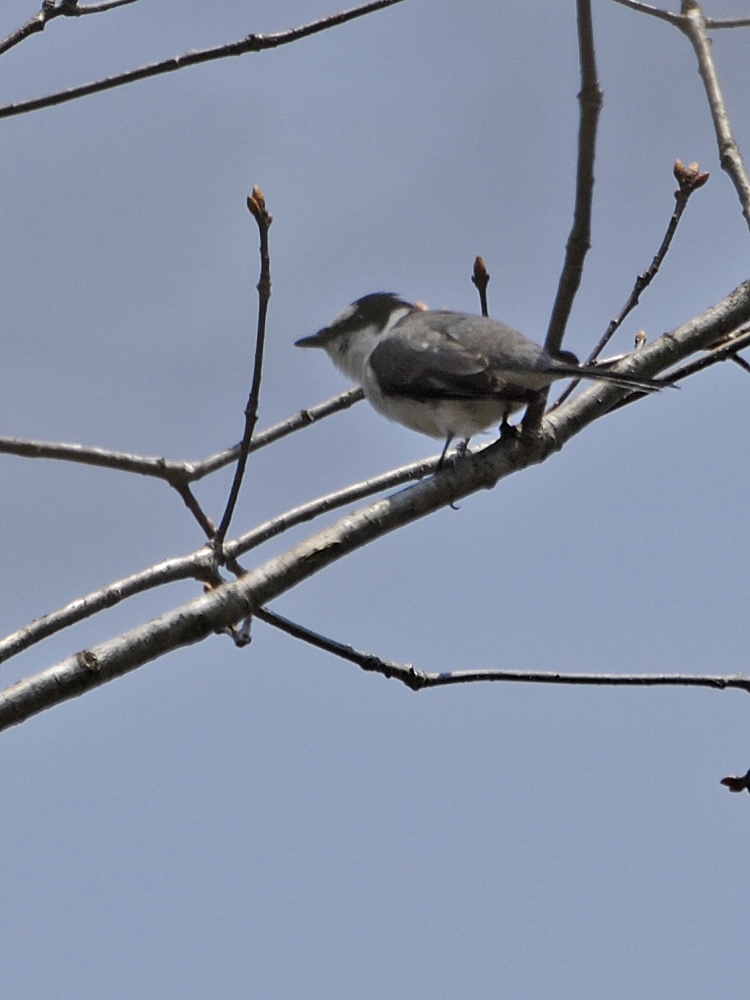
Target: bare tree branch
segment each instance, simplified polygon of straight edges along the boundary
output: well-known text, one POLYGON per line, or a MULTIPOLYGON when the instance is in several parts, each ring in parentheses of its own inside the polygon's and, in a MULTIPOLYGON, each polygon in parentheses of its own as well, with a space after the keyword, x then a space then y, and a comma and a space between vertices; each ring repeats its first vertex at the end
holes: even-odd
MULTIPOLYGON (((191 578, 216 583, 215 567, 209 550, 205 546, 191 554, 173 559, 138 572, 72 602, 58 610, 35 620, 0 641, 0 663, 37 642, 129 597, 181 579, 191 578)), ((405 482, 422 478, 436 468, 438 456, 434 455, 304 503, 270 519, 225 544, 225 555, 229 565, 240 556, 282 532, 322 514, 405 482)), ((735 319, 746 305, 750 312, 750 281, 703 315, 709 336, 701 325, 693 334, 689 323, 680 330, 688 330, 688 337, 695 336, 696 344, 691 348, 681 345, 678 357, 663 356, 664 346, 672 347, 672 334, 650 344, 649 350, 657 353, 657 365, 649 367, 649 372, 666 367, 695 350, 713 348, 711 354, 671 373, 665 380, 665 384, 671 384, 717 362, 730 359, 732 355, 750 345, 750 331, 743 329, 727 339, 727 335, 736 330, 735 319)), ((598 416, 643 396, 631 393, 619 402, 601 405, 598 416)), ((562 411, 564 415, 577 407, 581 399, 588 406, 588 399, 600 386, 593 386, 562 411)), ((469 450, 469 454, 479 457, 497 446, 497 442, 488 449, 480 445, 469 450)), ((622 391, 615 389, 615 400, 622 391)))
MULTIPOLYGON (((559 351, 575 297, 581 282, 584 260, 590 246, 591 220, 594 180, 594 166, 598 120, 603 98, 597 74, 590 0, 577 0, 577 20, 581 89, 579 93, 579 123, 575 205, 573 222, 566 248, 565 259, 545 339, 545 348, 553 354, 559 351)), ((523 422, 525 428, 532 429, 538 426, 546 407, 548 390, 544 390, 527 409, 523 422)))
POLYGON ((369 2, 288 30, 270 34, 251 34, 242 39, 206 49, 189 51, 180 55, 105 78, 37 98, 7 104, 0 106, 0 118, 8 117, 71 101, 87 95, 115 88, 135 81, 178 70, 190 66, 231 56, 239 56, 249 52, 258 52, 288 44, 370 13, 400 3, 404 0, 371 0, 369 2))
POLYGON ((642 13, 648 14, 667 21, 677 26, 681 26, 682 19, 680 15, 670 12, 636 0, 615 0, 615 2, 642 13))
POLYGON ((715 20, 706 18, 697 0, 682 0, 681 15, 676 15, 633 0, 614 0, 619 3, 643 13, 651 14, 666 20, 678 27, 689 39, 695 51, 699 67, 699 72, 704 84, 719 149, 721 167, 728 173, 736 189, 746 221, 750 228, 750 179, 732 129, 716 68, 711 41, 708 35, 708 28, 726 28, 750 25, 750 18, 726 19, 715 20))
POLYGON ((750 346, 750 328, 742 328, 726 341, 710 349, 710 353, 703 357, 671 371, 665 380, 673 384, 697 373, 717 363, 731 360, 738 361, 737 352, 750 346))
POLYGON ((83 5, 78 4, 77 0, 60 0, 59 6, 63 15, 76 17, 83 15, 104 12, 122 6, 136 2, 136 0, 102 0, 98 2, 83 5))
MULTIPOLYGON (((192 553, 171 559, 123 578, 73 601, 57 610, 38 618, 0 640, 0 664, 38 642, 128 598, 176 581, 190 578, 216 584, 215 562, 205 546, 192 553)), ((316 517, 398 485, 423 478, 435 470, 440 456, 433 455, 306 502, 278 515, 225 543, 224 552, 227 565, 240 576, 244 571, 236 566, 237 558, 283 532, 316 517)), ((480 451, 482 446, 475 446, 474 451, 480 451)), ((208 538, 214 533, 206 531, 208 538)))
POLYGON ((700 74, 706 91, 719 149, 721 167, 729 174, 739 197, 746 222, 750 227, 750 180, 732 129, 714 61, 711 41, 707 33, 707 22, 702 10, 696 0, 683 0, 682 9, 683 16, 679 26, 689 39, 697 56, 700 74))
MULTIPOLYGON (((0 453, 11 454, 19 457, 52 459, 112 469, 161 479, 190 481, 193 465, 189 462, 167 460, 162 457, 143 456, 73 443, 55 442, 0 436, 0 453)), ((231 457, 224 464, 231 462, 231 457)))
POLYGON ((192 514, 204 532, 207 538, 212 538, 215 533, 215 526, 212 520, 203 510, 197 499, 187 483, 172 483, 174 488, 182 498, 187 508, 192 514))
MULTIPOLYGON (((648 269, 637 277, 633 288, 625 304, 608 326, 605 332, 587 358, 585 364, 590 364, 597 358, 630 313, 639 303, 640 295, 650 284, 656 275, 668 251, 680 220, 692 193, 707 182, 709 173, 700 173, 697 162, 685 167, 680 160, 675 160, 674 173, 678 183, 678 188, 675 192, 675 206, 662 242, 648 269)), ((574 379, 566 388, 555 403, 553 408, 560 406, 572 393, 580 383, 581 379, 574 379)))
POLYGON ((214 560, 211 550, 204 546, 201 550, 186 556, 168 559, 147 569, 131 575, 73 601, 59 609, 35 620, 8 635, 0 641, 0 664, 42 640, 121 602, 125 599, 148 590, 185 579, 212 580, 214 560))
MULTIPOLYGON (((607 413, 626 390, 611 384, 599 384, 589 387, 563 407, 545 417, 537 434, 508 436, 478 452, 467 454, 460 461, 415 485, 355 511, 237 579, 217 587, 147 623, 75 655, 0 692, 0 729, 13 725, 50 706, 85 692, 179 647, 197 642, 256 613, 257 609, 349 553, 383 535, 481 489, 493 488, 501 478, 544 460, 592 422, 607 413)), ((619 370, 651 375, 671 366, 692 353, 718 343, 750 319, 750 281, 746 282, 709 309, 619 364, 619 370)))
MULTIPOLYGON (((581 673, 562 673, 543 671, 499 670, 490 669, 458 671, 440 674, 424 673, 406 665, 410 673, 400 677, 393 672, 387 675, 396 677, 414 689, 452 685, 471 682, 506 681, 553 684, 611 686, 694 686, 718 689, 736 688, 750 692, 750 677, 742 675, 631 674, 581 673)), ((378 669, 362 664, 363 669, 378 669)))
POLYGON ((441 673, 431 673, 419 670, 412 665, 386 660, 324 636, 271 611, 266 607, 256 609, 255 617, 292 636, 359 666, 364 670, 398 680, 414 691, 429 688, 476 682, 500 681, 553 684, 612 686, 695 686, 717 689, 737 688, 750 692, 750 676, 740 675, 631 674, 581 673, 562 673, 549 671, 488 669, 453 671, 441 673))
MULTIPOLYGON (((262 448, 292 433, 309 426, 332 414, 345 410, 364 399, 363 390, 356 385, 326 400, 309 408, 301 410, 282 421, 269 427, 255 435, 250 443, 249 452, 262 448)), ((193 482, 201 479, 236 460, 240 449, 240 444, 195 463, 190 463, 189 481, 193 482)))
MULTIPOLYGON (((672 24, 683 29, 684 15, 670 12, 636 0, 613 0, 615 2, 628 7, 638 12, 648 14, 667 21, 672 24)), ((750 16, 744 16, 733 18, 717 18, 705 17, 705 24, 708 29, 720 29, 750 26, 750 16)))
MULTIPOLYGON (((388 471, 303 503, 260 524, 226 543, 225 548, 228 558, 236 558, 242 555, 295 526, 309 521, 328 512, 402 484, 421 479, 434 472, 441 456, 433 455, 388 471)), ((480 445, 470 449, 472 453, 480 452, 484 446, 480 445)))
POLYGON ((737 353, 732 354, 730 359, 740 367, 744 370, 750 373, 750 364, 745 359, 738 355, 737 353))
MULTIPOLYGON (((0 663, 37 642, 129 597, 181 579, 191 578, 216 583, 215 566, 205 546, 192 554, 172 559, 138 572, 71 602, 60 609, 35 620, 0 641, 0 663)), ((417 480, 434 471, 439 459, 434 455, 306 502, 272 518, 226 543, 224 547, 227 563, 231 566, 239 556, 291 528, 332 510, 410 481, 417 480)), ((737 308, 742 309, 745 286, 741 286, 708 314, 712 335, 706 338, 702 332, 694 349, 712 349, 710 354, 670 373, 664 384, 672 384, 720 361, 733 359, 737 352, 750 346, 750 329, 735 331, 733 324, 737 308)), ((598 416, 640 398, 644 394, 630 393, 610 406, 602 406, 598 416)), ((477 445, 468 454, 478 456, 485 452, 485 446, 477 445)), ((660 359, 657 367, 668 367, 676 358, 660 359)), ((339 397, 335 397, 320 407, 328 406, 339 397)), ((660 341, 670 343, 670 334, 660 341)), ((685 356, 691 351, 685 348, 680 355, 685 356)), ((589 394, 596 392, 596 386, 589 389, 589 394)), ((651 347, 657 348, 660 342, 656 341, 651 347)))
POLYGON ((215 552, 218 558, 235 509, 244 475, 252 437, 257 420, 261 382, 267 312, 271 293, 270 260, 268 245, 268 233, 273 217, 268 213, 261 190, 256 185, 247 200, 248 209, 255 219, 259 230, 261 269, 257 289, 259 299, 254 364, 251 388, 245 410, 245 428, 240 447, 235 473, 224 513, 213 540, 215 552))
MULTIPOLYGON (((664 386, 675 386, 678 382, 720 362, 733 361, 737 363, 746 370, 750 371, 750 366, 743 358, 739 357, 738 352, 750 347, 750 328, 745 327, 733 333, 727 340, 715 345, 711 345, 706 349, 710 352, 703 357, 673 369, 663 378, 664 386)), ((643 398, 648 394, 638 391, 630 393, 613 405, 610 412, 614 412, 643 398)))
POLYGON ((746 16, 745 17, 716 19, 712 18, 706 18, 706 26, 710 29, 732 28, 750 26, 750 17, 746 16))
POLYGON ((573 223, 567 244, 565 260, 545 340, 545 348, 553 354, 560 349, 572 305, 581 282, 584 260, 590 245, 597 126, 603 98, 597 73, 590 0, 577 0, 577 17, 581 86, 578 97, 580 108, 575 206, 573 223))
MULTIPOLYGON (((0 436, 0 452, 28 458, 45 458, 113 469, 163 479, 178 489, 180 485, 197 481, 236 461, 240 448, 239 444, 196 462, 169 460, 162 457, 143 456, 73 443, 49 442, 0 436)), ((253 437, 249 449, 251 453, 296 431, 311 425, 332 414, 346 409, 365 398, 360 387, 352 387, 323 402, 298 412, 286 419, 263 430, 253 437)))
POLYGON ((42 6, 39 12, 5 38, 0 41, 0 55, 7 51, 28 37, 44 30, 48 22, 59 16, 77 17, 88 14, 99 13, 136 2, 136 0, 105 0, 95 3, 79 5, 76 0, 62 0, 56 5, 54 0, 43 0, 42 6))
POLYGON ((291 621, 265 608, 256 608, 255 617, 292 636, 359 666, 365 671, 379 673, 387 678, 399 680, 414 691, 430 688, 476 682, 514 682, 598 686, 686 686, 719 689, 735 688, 750 692, 750 676, 740 675, 637 674, 577 673, 563 673, 550 671, 485 669, 432 673, 419 670, 412 665, 387 660, 331 639, 291 621))
POLYGON ((355 649, 351 646, 343 644, 304 627, 266 608, 256 608, 254 616, 280 630, 292 636, 358 665, 363 669, 401 680, 414 690, 426 686, 425 679, 428 675, 416 670, 409 664, 403 664, 381 658, 355 649))

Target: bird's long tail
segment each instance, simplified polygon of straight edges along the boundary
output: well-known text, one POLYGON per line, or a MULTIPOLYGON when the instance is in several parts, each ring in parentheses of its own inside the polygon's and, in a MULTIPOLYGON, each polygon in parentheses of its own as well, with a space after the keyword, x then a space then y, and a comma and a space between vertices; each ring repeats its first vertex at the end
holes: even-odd
POLYGON ((670 385, 669 383, 659 380, 651 379, 636 375, 614 372, 592 365, 587 367, 583 366, 577 367, 571 366, 567 373, 570 377, 611 382, 625 388, 637 389, 649 393, 656 392, 670 385))

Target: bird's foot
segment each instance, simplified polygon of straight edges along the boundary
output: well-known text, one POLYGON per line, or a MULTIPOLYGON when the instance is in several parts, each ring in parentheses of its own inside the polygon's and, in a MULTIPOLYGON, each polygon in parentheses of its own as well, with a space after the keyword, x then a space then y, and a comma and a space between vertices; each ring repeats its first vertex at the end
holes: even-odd
POLYGON ((514 440, 518 438, 521 432, 521 429, 519 425, 509 423, 506 416, 502 422, 499 429, 501 440, 514 440))
POLYGON ((449 438, 446 442, 445 446, 442 452, 435 471, 437 472, 444 468, 451 467, 466 453, 470 438, 460 440, 457 445, 453 454, 449 458, 447 453, 451 442, 454 438, 449 438))

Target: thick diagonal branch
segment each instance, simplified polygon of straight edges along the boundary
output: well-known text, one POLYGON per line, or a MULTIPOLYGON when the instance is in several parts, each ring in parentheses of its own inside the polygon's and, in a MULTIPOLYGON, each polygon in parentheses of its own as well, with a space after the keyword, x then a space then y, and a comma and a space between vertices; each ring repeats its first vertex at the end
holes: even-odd
MULTIPOLYGON (((224 584, 150 622, 68 658, 38 674, 11 686, 0 694, 0 730, 69 698, 74 697, 182 646, 195 643, 242 620, 279 595, 365 544, 478 490, 493 487, 501 478, 541 461, 593 421, 608 412, 626 390, 610 384, 596 384, 544 419, 538 433, 506 438, 477 453, 466 456, 452 468, 354 512, 233 581, 224 584)), ((649 376, 669 367, 698 350, 710 348, 750 319, 750 280, 714 306, 676 330, 659 338, 622 364, 622 369, 649 376)))

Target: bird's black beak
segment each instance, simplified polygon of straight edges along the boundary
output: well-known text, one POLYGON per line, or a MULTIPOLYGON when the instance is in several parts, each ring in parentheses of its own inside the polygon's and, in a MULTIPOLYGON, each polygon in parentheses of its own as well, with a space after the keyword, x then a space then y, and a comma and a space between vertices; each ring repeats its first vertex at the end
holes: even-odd
POLYGON ((317 347, 322 348, 324 347, 330 333, 330 328, 325 328, 320 330, 316 333, 299 339, 295 342, 295 346, 306 347, 317 347))

